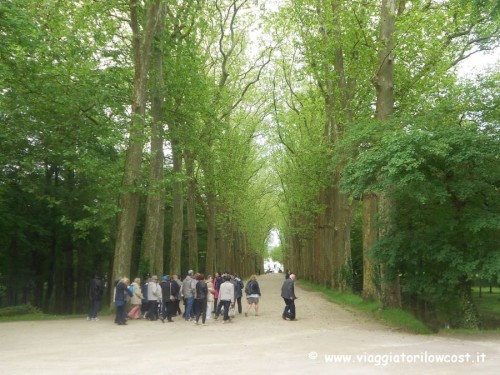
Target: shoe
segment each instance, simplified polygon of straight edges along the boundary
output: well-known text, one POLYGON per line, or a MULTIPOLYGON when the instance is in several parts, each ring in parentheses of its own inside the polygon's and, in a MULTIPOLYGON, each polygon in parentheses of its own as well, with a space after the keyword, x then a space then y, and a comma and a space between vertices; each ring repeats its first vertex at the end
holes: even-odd
POLYGON ((246 312, 244 313, 245 317, 248 317, 248 313, 246 312))
POLYGON ((207 326, 207 323, 202 323, 202 326, 207 326))
POLYGON ((89 321, 92 319, 89 317, 87 317, 86 320, 89 321))
POLYGON ((96 318, 91 319, 94 321, 99 321, 100 319, 96 317, 96 318))
POLYGON ((163 317, 161 318, 160 318, 162 323, 164 323, 165 319, 163 317))
POLYGON ((286 320, 286 318, 285 314, 282 314, 282 319, 285 320, 286 320))
POLYGON ((228 322, 225 320, 224 319, 223 324, 226 324, 228 322))

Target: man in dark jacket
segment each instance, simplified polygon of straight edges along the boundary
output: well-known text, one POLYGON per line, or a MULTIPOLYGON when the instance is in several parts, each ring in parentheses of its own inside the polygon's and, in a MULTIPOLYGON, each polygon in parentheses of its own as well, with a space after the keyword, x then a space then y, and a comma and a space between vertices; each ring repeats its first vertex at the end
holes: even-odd
POLYGON ((102 282, 97 274, 90 280, 89 287, 89 299, 90 303, 89 314, 86 320, 98 321, 97 315, 100 309, 103 292, 104 290, 102 282))
POLYGON ((161 319, 163 323, 166 318, 169 322, 173 322, 172 317, 174 313, 175 296, 177 295, 177 285, 174 281, 169 279, 167 276, 163 276, 160 285, 162 292, 162 312, 161 319))
POLYGON ((295 274, 290 274, 289 278, 284 281, 281 291, 281 295, 285 302, 285 308, 282 317, 285 321, 287 317, 291 320, 296 320, 295 302, 294 302, 297 297, 295 296, 294 289, 295 274))

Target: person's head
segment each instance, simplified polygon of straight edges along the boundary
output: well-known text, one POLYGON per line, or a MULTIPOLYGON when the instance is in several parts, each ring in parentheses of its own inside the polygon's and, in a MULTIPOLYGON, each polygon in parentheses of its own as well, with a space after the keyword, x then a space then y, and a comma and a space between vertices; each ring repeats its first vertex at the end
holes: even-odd
POLYGON ((151 278, 151 281, 157 283, 158 281, 158 277, 157 275, 153 275, 151 278))
POLYGON ((130 283, 130 282, 129 278, 125 277, 124 276, 121 280, 121 282, 122 282, 128 286, 130 283))
POLYGON ((138 284, 139 285, 140 285, 141 279, 137 277, 134 279, 134 283, 138 284))
POLYGON ((224 282, 225 281, 229 281, 231 280, 231 276, 227 274, 226 273, 223 277, 224 282))
POLYGON ((212 282, 213 280, 213 279, 212 275, 208 275, 206 279, 208 282, 212 282))
POLYGON ((216 277, 220 277, 220 275, 221 277, 220 272, 216 272, 215 275, 216 277))
POLYGON ((173 275, 172 276, 174 280, 178 280, 178 275, 175 274, 173 275))
POLYGON ((188 276, 192 277, 194 273, 194 271, 193 270, 189 270, 188 272, 188 276))
POLYGON ((197 273, 196 279, 200 281, 203 280, 204 280, 204 274, 202 273, 197 273))
POLYGON ((296 279, 296 275, 292 273, 291 275, 290 273, 290 279, 295 280, 296 279))
POLYGON ((163 276, 162 277, 162 281, 167 281, 168 279, 169 278, 165 275, 163 276))
POLYGON ((255 274, 253 274, 252 276, 251 274, 250 280, 252 281, 256 281, 257 278, 255 274))

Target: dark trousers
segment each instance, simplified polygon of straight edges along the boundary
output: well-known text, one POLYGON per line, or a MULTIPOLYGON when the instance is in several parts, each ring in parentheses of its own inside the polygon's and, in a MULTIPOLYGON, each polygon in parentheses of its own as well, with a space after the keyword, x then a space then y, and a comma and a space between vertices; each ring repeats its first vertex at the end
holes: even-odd
POLYGON ((177 298, 174 302, 174 308, 175 314, 173 315, 182 315, 182 312, 180 308, 180 300, 178 299, 177 298))
POLYGON ((126 312, 125 303, 122 302, 121 304, 116 304, 116 310, 115 323, 120 324, 126 324, 126 312))
POLYGON ((201 315, 203 325, 205 323, 206 319, 207 299, 205 298, 203 299, 195 299, 194 304, 194 309, 196 318, 196 322, 198 322, 201 315))
POLYGON ((101 302, 102 301, 98 300, 91 299, 90 301, 89 318, 93 319, 96 318, 100 308, 101 302))
POLYGON ((242 312, 242 303, 241 301, 242 297, 237 297, 236 301, 237 303, 238 309, 238 313, 241 314, 242 312))
POLYGON ((292 320, 295 319, 295 315, 296 315, 294 299, 289 299, 283 298, 285 302, 286 305, 283 314, 284 316, 292 320))
POLYGON ((146 316, 148 320, 157 320, 158 318, 158 301, 149 301, 149 308, 146 316))
POLYGON ((224 309, 224 316, 223 320, 225 321, 229 320, 229 312, 231 304, 231 301, 229 300, 221 300, 218 306, 216 315, 218 316, 220 313, 221 307, 225 308, 224 309))
POLYGON ((169 300, 165 302, 164 301, 162 308, 162 318, 171 321, 172 316, 174 315, 175 303, 174 301, 169 300))
POLYGON ((218 298, 215 298, 214 296, 214 300, 213 311, 211 312, 215 313, 217 312, 217 308, 218 304, 217 305, 218 301, 218 298))

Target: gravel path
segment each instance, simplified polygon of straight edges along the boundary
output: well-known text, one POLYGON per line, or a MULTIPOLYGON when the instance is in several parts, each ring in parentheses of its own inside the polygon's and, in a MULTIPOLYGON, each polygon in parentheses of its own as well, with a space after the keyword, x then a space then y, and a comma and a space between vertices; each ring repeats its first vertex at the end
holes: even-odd
POLYGON ((283 278, 283 274, 269 274, 258 277, 262 295, 259 316, 237 316, 230 325, 211 319, 206 327, 176 318, 174 323, 132 321, 126 326, 115 326, 112 317, 105 317, 96 323, 77 319, 54 321, 0 323, 0 375, 37 374, 132 374, 136 375, 183 374, 190 372, 233 374, 403 374, 500 374, 500 335, 496 334, 446 337, 442 335, 415 335, 393 330, 360 314, 354 314, 326 301, 320 294, 304 290, 296 283, 298 321, 282 321, 281 315, 284 304, 279 294, 283 278))

